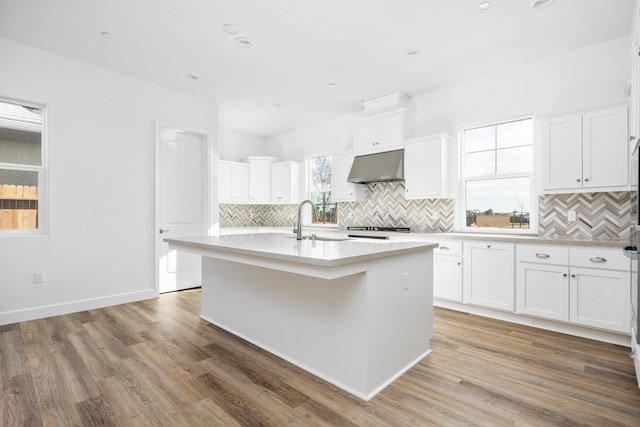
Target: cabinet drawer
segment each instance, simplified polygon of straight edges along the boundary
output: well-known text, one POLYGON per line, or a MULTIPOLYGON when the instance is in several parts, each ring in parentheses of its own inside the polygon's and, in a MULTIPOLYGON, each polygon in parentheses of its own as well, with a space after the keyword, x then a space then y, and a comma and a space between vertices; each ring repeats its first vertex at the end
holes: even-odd
POLYGON ((624 256, 622 248, 581 247, 570 247, 570 265, 574 266, 592 268, 606 269, 628 271, 630 270, 630 259, 624 256))
POLYGON ((517 253, 517 260, 520 262, 528 262, 545 264, 564 265, 568 265, 569 261, 569 247, 546 245, 522 245, 518 244, 516 249, 517 253))
POLYGON ((440 246, 434 250, 434 255, 443 255, 462 256, 462 241, 446 241, 442 240, 437 242, 440 246))

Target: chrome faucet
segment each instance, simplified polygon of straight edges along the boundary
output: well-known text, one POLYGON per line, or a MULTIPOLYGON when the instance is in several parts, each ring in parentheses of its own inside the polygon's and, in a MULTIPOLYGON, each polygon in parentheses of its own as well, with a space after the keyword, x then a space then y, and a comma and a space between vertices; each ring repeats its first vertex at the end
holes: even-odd
POLYGON ((299 204, 297 214, 298 215, 297 220, 297 231, 296 229, 297 235, 297 240, 302 240, 302 230, 301 217, 302 209, 303 205, 307 203, 311 205, 313 209, 314 207, 314 203, 310 200, 304 200, 299 204))

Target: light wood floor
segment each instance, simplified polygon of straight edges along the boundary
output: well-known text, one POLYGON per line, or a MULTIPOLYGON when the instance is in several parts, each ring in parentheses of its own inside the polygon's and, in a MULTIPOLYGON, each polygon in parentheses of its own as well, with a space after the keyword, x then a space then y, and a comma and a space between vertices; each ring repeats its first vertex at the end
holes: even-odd
POLYGON ((435 336, 432 342, 433 353, 369 402, 363 402, 293 366, 199 319, 199 290, 166 294, 157 299, 0 327, 0 426, 200 426, 321 425, 344 426, 419 426, 498 425, 541 426, 551 425, 640 426, 640 398, 627 348, 582 339, 440 309, 435 309, 435 336))

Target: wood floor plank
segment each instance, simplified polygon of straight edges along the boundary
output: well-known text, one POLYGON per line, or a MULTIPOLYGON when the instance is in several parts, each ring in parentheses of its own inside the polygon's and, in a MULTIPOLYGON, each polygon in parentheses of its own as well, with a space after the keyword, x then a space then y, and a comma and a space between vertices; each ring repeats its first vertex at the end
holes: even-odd
POLYGON ((122 425, 118 421, 116 416, 108 401, 101 395, 76 403, 77 412, 83 426, 92 426, 115 427, 122 425))
POLYGON ((44 425, 63 425, 67 424, 80 425, 80 421, 73 400, 69 398, 71 384, 60 379, 65 377, 63 370, 59 365, 54 354, 46 354, 30 359, 31 377, 37 401, 37 408, 44 425))
POLYGON ((24 426, 35 427, 42 426, 42 418, 38 407, 36 394, 33 381, 30 374, 22 374, 4 381, 5 389, 3 392, 3 421, 6 426, 24 426))
POLYGON ((640 394, 628 348, 438 308, 434 309, 434 336, 431 342, 433 352, 367 403, 267 352, 200 319, 200 291, 173 292, 154 299, 0 327, 0 427, 52 425, 163 426, 456 426, 460 425, 501 426, 640 426, 640 394))
POLYGON ((0 365, 0 374, 3 379, 7 380, 15 376, 22 375, 29 372, 29 368, 27 362, 26 352, 24 346, 22 336, 18 328, 0 334, 0 365))

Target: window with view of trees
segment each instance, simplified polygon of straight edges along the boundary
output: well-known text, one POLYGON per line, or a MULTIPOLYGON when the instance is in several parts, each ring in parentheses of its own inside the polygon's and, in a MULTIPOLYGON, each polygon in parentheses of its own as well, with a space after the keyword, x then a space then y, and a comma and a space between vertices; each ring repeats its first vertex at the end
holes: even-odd
POLYGON ((337 224, 337 205, 331 199, 332 162, 330 156, 320 156, 310 158, 310 187, 311 199, 315 208, 313 212, 312 219, 312 224, 337 224))
POLYGON ((43 232, 43 199, 45 174, 43 126, 43 108, 20 103, 0 101, 0 235, 30 234, 43 232))
POLYGON ((491 125, 463 130, 463 189, 466 217, 466 228, 492 228, 500 231, 530 229, 531 221, 533 162, 533 132, 532 117, 491 125))

